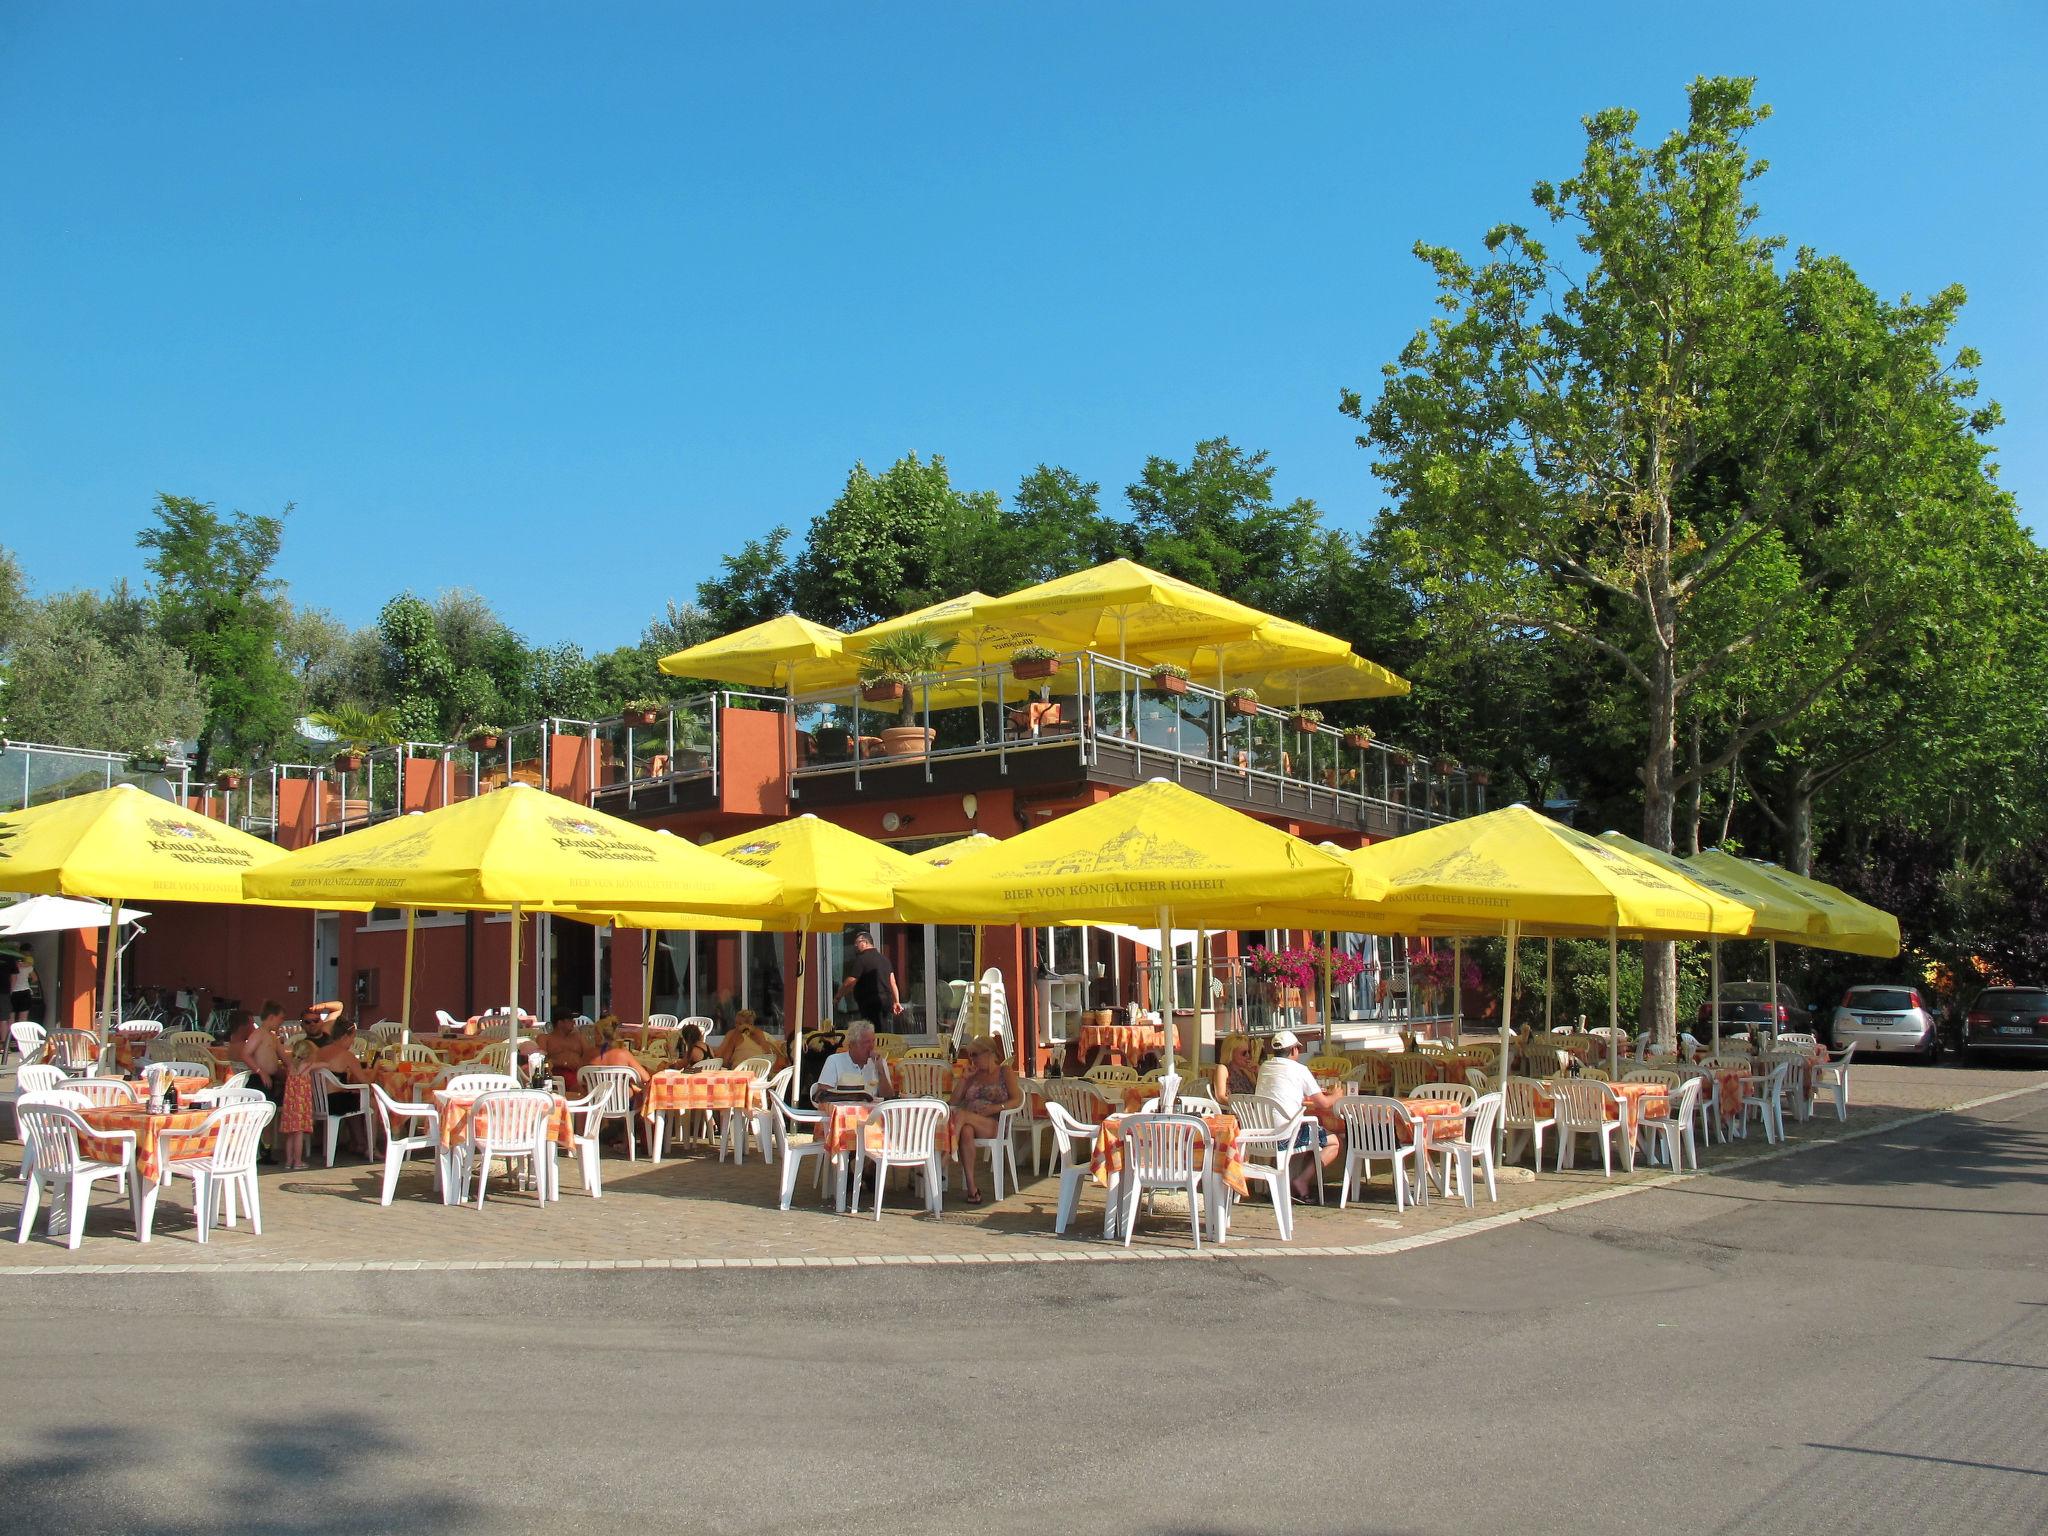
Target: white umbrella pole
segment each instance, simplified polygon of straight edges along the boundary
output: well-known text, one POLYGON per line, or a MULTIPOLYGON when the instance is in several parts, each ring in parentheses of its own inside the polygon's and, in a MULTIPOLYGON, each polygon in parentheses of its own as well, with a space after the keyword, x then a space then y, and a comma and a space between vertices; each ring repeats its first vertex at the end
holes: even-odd
POLYGON ((1319 966, 1321 989, 1322 1049, 1320 1054, 1327 1054, 1331 1052, 1334 1035, 1334 1025, 1331 1010, 1331 932, 1325 929, 1322 934, 1322 957, 1319 966))
MULTIPOLYGON (((1503 996, 1501 1010, 1501 1033, 1500 1046, 1501 1072, 1500 1085, 1504 1104, 1506 1079, 1512 1046, 1512 1004, 1519 935, 1519 922, 1512 919, 1507 925, 1503 996)), ((1498 1116, 1495 1124, 1498 1130, 1498 1116)))
POLYGON ((405 909, 406 923, 401 1008, 401 1044, 410 1044, 410 1019, 413 985, 416 909, 410 906, 405 909))
POLYGON ((111 902, 106 944, 100 957, 102 996, 98 1034, 99 1043, 103 1045, 111 1036, 115 973, 118 962, 118 939, 122 908, 122 900, 116 896, 111 902))
POLYGON ((1610 926, 1609 977, 1609 1008, 1610 1074, 1618 1065, 1618 930, 1610 926))
POLYGON ((1462 938, 1455 938, 1453 942, 1453 964, 1452 1035, 1453 1044, 1462 1034, 1462 938))
MULTIPOLYGON (((976 924, 973 930, 972 971, 967 997, 970 1021, 977 1025, 980 1033, 986 1034, 992 1021, 985 1010, 982 991, 984 925, 976 924)), ((961 1031, 956 1021, 956 1043, 961 1031)))
POLYGON ((1545 1004, 1544 1015, 1546 1032, 1553 1027, 1554 964, 1554 938, 1545 938, 1545 1004))
POLYGON ((1775 1034, 1778 1016, 1777 977, 1777 961, 1775 939, 1767 940, 1770 1016, 1775 1034))
POLYGON ((1720 968, 1719 941, 1714 940, 1710 942, 1711 964, 1711 1012, 1713 1024, 1712 1038, 1714 1054, 1718 1055, 1720 1050, 1721 1025, 1720 1014, 1720 968))
POLYGON ((801 1060, 807 967, 808 937, 808 916, 799 921, 794 998, 793 1031, 791 1053, 791 1098, 800 1101, 801 1060))
POLYGON ((660 930, 648 929, 643 931, 643 1023, 649 1021, 653 1012, 653 984, 660 930))
POLYGON ((520 1009, 518 996, 519 988, 521 929, 522 912, 519 905, 515 904, 511 907, 510 920, 511 933, 508 990, 509 1003, 507 1032, 508 1052, 508 1068, 516 1078, 517 1072, 511 1058, 516 1057, 520 1009))

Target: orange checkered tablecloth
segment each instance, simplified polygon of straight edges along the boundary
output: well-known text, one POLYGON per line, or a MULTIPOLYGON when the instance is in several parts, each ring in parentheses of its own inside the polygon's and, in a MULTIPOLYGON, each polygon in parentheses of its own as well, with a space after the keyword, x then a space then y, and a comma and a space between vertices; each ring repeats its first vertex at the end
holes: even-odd
POLYGON ((435 1042, 435 1048, 451 1063, 460 1063, 474 1059, 492 1046, 503 1043, 504 1033, 501 1025, 494 1034, 482 1036, 445 1038, 435 1042))
POLYGON ((429 1103, 428 1087, 443 1069, 437 1063, 402 1063, 388 1063, 371 1070, 369 1077, 394 1100, 401 1103, 429 1103))
MULTIPOLYGON (((166 1132, 197 1130, 212 1112, 210 1108, 181 1109, 173 1113, 152 1114, 145 1105, 92 1107, 78 1112, 89 1125, 108 1131, 133 1131, 136 1137, 136 1167, 138 1176, 152 1182, 161 1175, 164 1157, 163 1141, 166 1132)), ((203 1157, 212 1152, 213 1136, 199 1138, 171 1138, 170 1154, 178 1158, 203 1157)), ((120 1146, 80 1137, 80 1156, 92 1160, 119 1161, 120 1146)))
MULTIPOLYGON (((432 1096, 440 1118, 440 1144, 444 1150, 452 1150, 467 1140, 473 1109, 481 1095, 467 1093, 459 1095, 437 1090, 432 1096)), ((550 1138, 567 1151, 574 1148, 574 1130, 567 1100, 560 1095, 553 1095, 554 1105, 548 1128, 550 1138)), ((478 1129, 489 1128, 487 1122, 478 1129)))
POLYGON ((1413 1121, 1405 1130, 1406 1138, 1412 1142, 1420 1137, 1426 1150, 1435 1144, 1458 1139, 1465 1122, 1466 1107, 1452 1100, 1402 1100, 1413 1121))
MULTIPOLYGON (((1669 1113, 1671 1091, 1662 1084, 1621 1082, 1608 1084, 1619 1102, 1619 1111, 1626 1129, 1632 1141, 1637 1137, 1641 1121, 1646 1115, 1663 1116, 1669 1113)), ((1550 1114, 1554 1107, 1554 1096, 1540 1085, 1532 1095, 1535 1111, 1539 1118, 1550 1114)))
POLYGON ((1099 1048, 1122 1057, 1129 1063, 1153 1051, 1162 1052, 1168 1050, 1171 1031, 1164 1026, 1119 1024, 1104 1025, 1081 1025, 1078 1035, 1078 1043, 1083 1054, 1099 1048))
MULTIPOLYGON (((1203 1117, 1211 1138, 1211 1166, 1240 1197, 1249 1195, 1240 1148, 1240 1127, 1236 1117, 1225 1114, 1203 1117)), ((1106 1118, 1098 1132, 1091 1160, 1091 1172, 1096 1184, 1107 1186, 1123 1167, 1122 1115, 1114 1115, 1106 1118)))
MULTIPOLYGON (((853 1151, 862 1143, 872 1149, 879 1148, 881 1126, 868 1124, 879 1105, 865 1102, 829 1102, 818 1106, 824 1116, 818 1127, 817 1138, 825 1147, 828 1156, 836 1158, 853 1151)), ((950 1122, 941 1124, 936 1144, 942 1155, 951 1155, 954 1139, 950 1122)))
POLYGON ((687 1073, 676 1069, 655 1073, 646 1086, 642 1115, 650 1120, 657 1114, 702 1111, 748 1110, 753 1106, 759 1082, 750 1072, 713 1072, 687 1073))

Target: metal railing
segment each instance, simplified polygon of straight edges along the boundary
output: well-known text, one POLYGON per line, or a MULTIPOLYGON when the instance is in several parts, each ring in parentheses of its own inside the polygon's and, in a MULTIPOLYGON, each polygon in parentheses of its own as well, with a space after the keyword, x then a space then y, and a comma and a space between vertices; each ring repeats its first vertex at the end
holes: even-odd
POLYGON ((1139 775, 1171 778, 1212 795, 1312 814, 1320 810, 1412 829, 1484 810, 1484 784, 1459 771, 1439 772, 1414 755, 1376 740, 1355 745, 1344 731, 1263 703, 1233 700, 1226 693, 1083 650, 1058 657, 1055 671, 1020 678, 1005 664, 958 668, 921 677, 893 698, 875 690, 842 689, 798 699, 792 709, 796 748, 792 794, 800 794, 803 780, 831 774, 850 774, 856 787, 874 770, 920 764, 928 783, 937 765, 963 757, 989 758, 1003 774, 1017 753, 1070 752, 1082 767, 1100 767, 1107 747, 1139 775))
POLYGON ((167 759, 161 768, 134 766, 130 754, 57 745, 0 739, 0 812, 21 810, 78 794, 107 789, 118 783, 132 783, 164 798, 181 800, 189 793, 189 766, 181 760, 167 759))

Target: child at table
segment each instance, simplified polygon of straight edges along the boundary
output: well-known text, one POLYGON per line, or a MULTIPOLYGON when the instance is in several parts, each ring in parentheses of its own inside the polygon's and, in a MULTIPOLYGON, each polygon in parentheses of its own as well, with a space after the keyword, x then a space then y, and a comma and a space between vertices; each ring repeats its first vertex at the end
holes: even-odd
POLYGON ((303 1039, 294 1047, 285 1081, 278 1126, 286 1172, 304 1169, 306 1141, 313 1128, 314 1099, 311 1076, 317 1047, 309 1040, 303 1039))

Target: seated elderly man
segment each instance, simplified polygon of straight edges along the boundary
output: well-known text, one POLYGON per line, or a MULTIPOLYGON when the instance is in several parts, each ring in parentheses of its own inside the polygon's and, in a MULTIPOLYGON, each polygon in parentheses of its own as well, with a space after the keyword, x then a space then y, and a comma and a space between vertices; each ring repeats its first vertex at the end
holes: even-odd
MULTIPOLYGON (((1310 1118, 1299 1130, 1296 1146, 1316 1149, 1321 1165, 1328 1167, 1343 1153, 1339 1141, 1313 1117, 1333 1111, 1336 1096, 1324 1091, 1315 1077, 1300 1060, 1302 1045, 1293 1032, 1282 1029, 1269 1040, 1269 1054, 1258 1070, 1255 1093, 1276 1102, 1283 1116, 1291 1117, 1306 1110, 1310 1118)), ((1314 1169, 1305 1169, 1296 1173, 1293 1180, 1295 1198, 1307 1199, 1314 1169)))
POLYGON ((864 1020, 855 1023, 846 1035, 843 1049, 827 1058, 818 1078, 819 1089, 843 1093, 866 1091, 879 1098, 890 1097, 896 1090, 888 1063, 876 1048, 876 1031, 873 1024, 864 1020))

